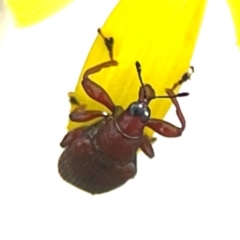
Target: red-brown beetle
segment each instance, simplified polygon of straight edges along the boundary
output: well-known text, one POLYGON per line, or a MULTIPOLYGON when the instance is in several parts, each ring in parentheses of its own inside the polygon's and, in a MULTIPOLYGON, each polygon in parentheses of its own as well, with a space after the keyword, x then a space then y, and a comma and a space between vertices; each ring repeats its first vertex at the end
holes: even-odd
MULTIPOLYGON (((82 85, 89 97, 102 104, 108 108, 113 114, 108 116, 105 112, 85 110, 80 107, 71 112, 70 119, 76 122, 84 122, 95 118, 102 117, 102 120, 90 126, 77 128, 67 133, 60 145, 65 149, 60 157, 58 166, 60 174, 64 180, 81 189, 94 194, 106 192, 114 189, 122 185, 131 178, 135 177, 137 170, 136 153, 139 148, 150 158, 154 157, 154 152, 152 148, 151 141, 143 132, 145 126, 166 137, 176 137, 180 136, 185 128, 185 120, 176 97, 189 95, 186 93, 174 94, 174 89, 179 85, 189 79, 191 73, 185 73, 180 81, 179 81, 170 89, 166 89, 167 96, 155 96, 155 92, 149 84, 143 84, 141 76, 141 68, 139 62, 136 62, 136 66, 141 85, 138 100, 130 104, 128 108, 124 110, 114 104, 107 92, 100 86, 89 79, 89 75, 98 72, 103 68, 115 66, 119 63, 113 59, 112 49, 113 45, 113 38, 105 38, 99 29, 99 34, 103 37, 110 56, 110 61, 105 62, 89 69, 83 75, 82 85), (157 98, 171 98, 172 103, 175 105, 177 115, 181 123, 181 127, 179 128, 161 119, 151 119, 148 105, 150 101, 157 98)), ((193 73, 193 67, 191 69, 193 73)))

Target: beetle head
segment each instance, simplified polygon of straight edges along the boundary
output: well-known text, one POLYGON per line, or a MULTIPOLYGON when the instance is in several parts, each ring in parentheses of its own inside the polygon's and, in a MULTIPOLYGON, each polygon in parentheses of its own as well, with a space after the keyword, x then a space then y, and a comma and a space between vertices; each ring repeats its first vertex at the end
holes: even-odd
MULTIPOLYGON (((150 108, 148 106, 149 102, 153 99, 155 98, 155 92, 153 88, 152 88, 150 84, 145 84, 141 86, 139 92, 139 97, 137 102, 132 102, 128 108, 128 111, 131 117, 138 117, 143 123, 147 121, 149 118, 151 114, 150 108)), ((141 75, 140 76, 141 78, 141 75)))
POLYGON ((128 111, 130 115, 130 116, 135 117, 141 118, 140 119, 143 123, 147 121, 149 119, 151 112, 148 106, 145 102, 137 101, 139 102, 135 102, 131 103, 129 107, 128 106, 128 111))
POLYGON ((125 137, 132 139, 136 139, 140 137, 143 133, 143 131, 145 124, 149 119, 151 114, 150 108, 148 106, 149 102, 153 99, 155 98, 155 92, 151 85, 147 84, 143 84, 143 82, 141 76, 141 67, 139 62, 136 62, 136 66, 139 78, 141 85, 139 92, 139 96, 138 101, 131 103, 127 109, 117 118, 115 122, 118 129, 125 137))

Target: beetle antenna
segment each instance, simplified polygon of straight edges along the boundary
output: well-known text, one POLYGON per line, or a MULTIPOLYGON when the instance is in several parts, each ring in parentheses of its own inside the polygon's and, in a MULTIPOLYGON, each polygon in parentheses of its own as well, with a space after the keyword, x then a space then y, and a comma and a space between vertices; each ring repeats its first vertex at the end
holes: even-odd
POLYGON ((144 85, 143 82, 141 75, 141 66, 139 62, 137 60, 136 63, 135 63, 138 75, 140 82, 144 92, 144 98, 147 98, 146 90, 144 85))
POLYGON ((173 85, 172 90, 176 89, 177 87, 185 82, 190 79, 191 76, 194 72, 194 67, 192 66, 191 65, 189 70, 191 70, 183 74, 182 78, 176 83, 173 85))
POLYGON ((157 98, 172 98, 181 97, 185 97, 189 95, 191 95, 187 92, 181 92, 183 93, 179 93, 174 95, 168 96, 170 95, 164 95, 156 96, 150 100, 157 98))

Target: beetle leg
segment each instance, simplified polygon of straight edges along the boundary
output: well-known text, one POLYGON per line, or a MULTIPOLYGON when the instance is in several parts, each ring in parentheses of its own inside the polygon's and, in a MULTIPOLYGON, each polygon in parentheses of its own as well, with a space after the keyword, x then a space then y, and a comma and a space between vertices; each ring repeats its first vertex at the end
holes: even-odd
POLYGON ((105 62, 97 65, 88 69, 89 70, 86 70, 83 76, 83 80, 88 79, 89 79, 88 76, 95 73, 99 72, 103 69, 101 68, 107 68, 113 66, 117 66, 118 64, 119 63, 115 60, 111 60, 106 62, 105 62))
MULTIPOLYGON (((163 120, 157 119, 149 119, 146 125, 158 133, 164 136, 169 137, 176 137, 181 136, 181 135, 185 128, 186 124, 186 122, 176 97, 172 97, 171 100, 174 105, 175 105, 176 109, 176 113, 180 121, 182 126, 180 128, 175 126, 174 125, 163 120)), ((175 83, 171 89, 166 89, 166 93, 170 96, 174 96, 175 94, 173 90, 180 85, 189 79, 194 71, 194 67, 190 66, 190 70, 192 70, 184 74, 180 80, 176 83, 175 83)))
POLYGON ((149 158, 153 158, 154 156, 154 151, 152 147, 152 143, 154 140, 155 139, 150 139, 148 136, 144 135, 142 139, 142 144, 141 142, 140 148, 149 158))
POLYGON ((131 163, 128 164, 122 168, 123 171, 127 179, 132 178, 133 178, 136 173, 136 166, 135 164, 131 162, 131 163))
POLYGON ((100 28, 99 30, 98 28, 98 31, 99 35, 103 38, 105 45, 107 48, 109 52, 110 59, 113 60, 113 47, 114 39, 111 37, 108 38, 103 35, 100 28))
POLYGON ((190 66, 190 68, 188 72, 184 73, 182 77, 178 82, 173 85, 172 90, 173 90, 178 87, 178 86, 182 84, 188 80, 189 80, 191 76, 194 72, 194 67, 192 66, 190 66))
POLYGON ((74 92, 69 92, 68 94, 69 100, 71 104, 82 108, 83 108, 84 110, 85 106, 79 103, 76 97, 74 92))
POLYGON ((65 148, 69 146, 77 139, 81 137, 83 130, 82 132, 82 128, 75 128, 77 129, 73 129, 73 130, 68 132, 64 137, 60 144, 61 147, 65 148))
MULTIPOLYGON (((112 112, 114 111, 115 106, 112 100, 109 95, 101 86, 96 83, 95 83, 87 77, 89 70, 93 70, 93 68, 92 69, 87 70, 84 75, 84 77, 82 81, 82 85, 84 89, 88 95, 90 97, 96 101, 104 105, 105 106, 112 112)), ((96 72, 101 70, 102 66, 99 66, 104 64, 102 64, 99 65, 95 67, 94 68, 96 68, 96 72)), ((108 62, 107 62, 105 63, 110 63, 108 62)))
MULTIPOLYGON (((172 103, 174 104, 176 108, 176 112, 178 117, 180 121, 182 126, 180 128, 175 126, 174 125, 163 120, 157 119, 149 119, 146 125, 158 133, 164 136, 169 137, 176 137, 181 136, 181 135, 185 128, 186 124, 184 116, 182 113, 181 109, 176 98, 171 98, 172 103)), ((174 93, 172 89, 166 89, 167 94, 170 96, 174 95, 174 93)))
MULTIPOLYGON (((182 126, 181 128, 181 132, 185 129, 186 123, 185 119, 180 107, 178 102, 177 99, 178 98, 171 98, 172 103, 173 103, 176 108, 176 113, 180 121, 182 126)), ((166 89, 166 91, 169 96, 173 96, 174 94, 173 90, 171 89, 166 89)))
POLYGON ((91 80, 90 80, 88 76, 91 74, 99 72, 102 68, 107 68, 113 66, 117 66, 118 64, 118 62, 114 60, 110 60, 110 61, 105 62, 91 68, 87 70, 86 71, 83 76, 82 85, 88 96, 107 107, 111 112, 113 112, 115 108, 115 106, 112 100, 107 92, 99 85, 91 80))
POLYGON ((163 136, 168 137, 176 137, 181 136, 182 133, 185 127, 186 126, 182 126, 181 128, 174 126, 174 125, 163 120, 157 119, 149 119, 145 126, 147 126, 156 132, 163 136))
POLYGON ((124 175, 124 177, 127 181, 129 178, 133 178, 136 175, 137 171, 136 161, 134 161, 127 164, 128 165, 120 166, 116 165, 116 166, 119 170, 120 168, 122 172, 124 175))
POLYGON ((106 68, 119 65, 117 61, 113 60, 113 45, 114 41, 112 37, 106 38, 102 33, 100 29, 97 30, 99 34, 103 39, 109 53, 110 59, 111 60, 97 65, 85 71, 84 75, 83 76, 82 85, 88 96, 107 107, 111 112, 114 112, 115 107, 113 102, 112 100, 106 91, 99 85, 95 83, 91 80, 89 79, 89 75, 96 73, 102 70, 102 68, 106 68))
POLYGON ((95 66, 87 70, 86 71, 83 76, 83 80, 88 79, 88 76, 91 74, 99 72, 102 68, 107 68, 113 66, 117 66, 118 64, 118 62, 114 60, 113 59, 113 45, 114 41, 112 37, 108 38, 103 35, 100 29, 98 29, 98 31, 99 35, 103 38, 105 45, 106 46, 109 53, 110 59, 110 61, 105 62, 95 66))
POLYGON ((78 122, 83 122, 87 121, 100 117, 106 117, 109 115, 105 112, 94 110, 90 110, 86 111, 81 108, 76 108, 70 113, 69 117, 71 121, 78 122))

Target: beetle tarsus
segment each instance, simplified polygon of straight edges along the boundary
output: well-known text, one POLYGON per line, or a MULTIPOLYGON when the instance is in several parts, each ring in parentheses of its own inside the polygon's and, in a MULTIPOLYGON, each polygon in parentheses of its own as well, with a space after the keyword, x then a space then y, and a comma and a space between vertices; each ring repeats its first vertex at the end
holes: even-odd
POLYGON ((179 86, 183 84, 185 82, 190 79, 191 76, 194 72, 194 67, 192 66, 190 66, 190 70, 192 71, 189 71, 183 74, 182 78, 176 83, 173 85, 172 90, 174 90, 179 86))
POLYGON ((113 47, 114 41, 113 37, 110 37, 108 38, 103 35, 100 28, 98 30, 99 35, 103 38, 106 48, 107 47, 109 54, 111 60, 113 60, 113 47))
POLYGON ((79 106, 80 105, 76 98, 73 96, 69 96, 69 100, 71 104, 79 106))

